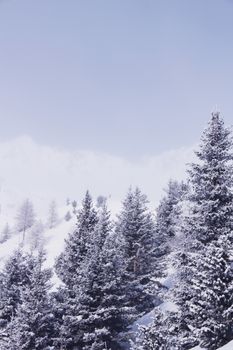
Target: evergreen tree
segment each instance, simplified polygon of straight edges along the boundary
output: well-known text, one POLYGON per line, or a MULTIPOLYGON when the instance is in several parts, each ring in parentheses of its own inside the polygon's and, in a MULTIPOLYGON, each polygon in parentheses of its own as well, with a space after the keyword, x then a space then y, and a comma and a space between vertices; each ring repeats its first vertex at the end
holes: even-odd
POLYGON ((203 133, 200 151, 196 152, 199 159, 198 163, 192 164, 189 172, 190 176, 190 211, 185 223, 184 230, 186 239, 178 271, 178 281, 175 291, 175 297, 182 310, 182 317, 194 328, 197 339, 203 338, 203 343, 210 349, 217 349, 217 344, 221 345, 231 338, 229 328, 232 327, 224 316, 229 308, 232 307, 232 299, 228 296, 232 286, 232 281, 230 269, 229 250, 229 244, 224 242, 231 242, 233 229, 233 204, 232 181, 232 169, 231 162, 233 158, 232 151, 232 143, 230 130, 224 127, 224 123, 218 114, 213 114, 208 127, 203 133), (205 324, 205 333, 202 332, 205 324), (222 306, 217 302, 221 300, 222 306))
POLYGON ((126 270, 125 261, 122 256, 123 252, 120 237, 112 232, 112 226, 110 220, 110 215, 105 204, 99 214, 99 219, 92 236, 86 257, 81 265, 78 273, 73 276, 73 280, 71 284, 66 283, 66 288, 61 291, 59 296, 62 300, 60 308, 64 311, 63 320, 60 329, 60 343, 63 348, 68 349, 90 349, 95 350, 110 349, 115 350, 122 348, 119 338, 119 333, 125 331, 130 321, 130 316, 132 312, 132 308, 127 305, 127 287, 124 283, 123 276, 126 270))
POLYGON ((101 195, 100 194, 97 198, 97 203, 96 204, 97 208, 100 208, 105 205, 105 204, 107 200, 107 198, 105 196, 101 195))
POLYGON ((223 236, 232 236, 233 216, 232 169, 231 161, 233 160, 232 145, 232 137, 229 129, 224 127, 224 122, 217 112, 212 117, 208 127, 203 134, 201 140, 200 150, 196 152, 199 162, 192 164, 189 170, 190 180, 189 184, 191 192, 190 194, 191 210, 187 224, 187 234, 201 244, 205 245, 223 236), (195 223, 195 229, 192 228, 195 223))
POLYGON ((171 179, 166 190, 166 194, 161 200, 157 210, 156 221, 156 234, 155 243, 156 247, 155 251, 157 259, 157 267, 160 272, 157 276, 165 276, 167 268, 167 265, 169 261, 168 256, 169 253, 174 252, 174 247, 179 243, 179 239, 182 223, 182 202, 187 192, 187 186, 183 182, 179 183, 171 179))
POLYGON ((166 190, 166 195, 162 199, 157 210, 156 223, 156 232, 158 236, 163 241, 167 241, 171 238, 175 237, 177 229, 177 225, 179 221, 180 210, 179 204, 183 195, 184 195, 187 190, 187 186, 183 183, 179 183, 173 180, 169 180, 168 187, 166 190))
POLYGON ((25 257, 21 250, 16 250, 13 254, 7 261, 3 269, 0 274, 0 328, 3 329, 5 328, 15 314, 18 306, 21 301, 20 296, 19 290, 22 285, 28 285, 29 281, 30 270, 28 268, 25 263, 25 257))
POLYGON ((35 215, 33 206, 32 202, 28 199, 26 199, 23 203, 19 209, 17 217, 17 227, 18 231, 23 233, 23 244, 25 239, 25 234, 28 229, 33 226, 33 225, 35 221, 35 215))
POLYGON ((49 208, 48 225, 50 229, 51 229, 57 225, 58 221, 57 205, 55 201, 53 200, 50 204, 49 208))
POLYGON ((174 311, 162 311, 158 308, 154 313, 154 318, 153 323, 149 326, 144 326, 140 327, 139 336, 134 344, 132 344, 132 349, 139 350, 181 350, 190 349, 195 343, 194 336, 190 335, 190 331, 186 324, 182 319, 181 314, 174 311))
POLYGON ((56 264, 56 271, 58 275, 65 284, 70 285, 73 280, 73 275, 77 274, 82 263, 84 261, 87 254, 90 243, 97 221, 97 215, 96 211, 93 206, 91 197, 88 191, 87 191, 80 210, 78 214, 78 218, 77 227, 75 231, 69 235, 68 239, 65 242, 65 247, 64 251, 58 258, 56 264))
POLYGON ((66 221, 70 221, 72 217, 69 210, 68 212, 67 210, 67 212, 64 218, 65 218, 66 221))
MULTIPOLYGON (((181 241, 180 250, 176 256, 178 260, 176 264, 177 268, 176 284, 173 290, 173 297, 179 307, 179 313, 177 313, 177 325, 181 322, 185 330, 185 335, 180 330, 177 342, 181 349, 190 349, 198 343, 208 349, 214 350, 233 338, 232 329, 232 270, 230 262, 230 248, 232 244, 233 217, 232 168, 231 163, 233 159, 232 152, 232 141, 229 129, 225 128, 223 120, 218 113, 212 115, 208 128, 204 131, 200 148, 197 154, 198 162, 191 165, 189 172, 188 212, 183 225, 183 242, 181 241), (187 338, 192 341, 186 343, 187 338)), ((168 335, 165 339, 164 346, 169 348, 170 335, 167 327, 168 335)), ((154 338, 150 335, 148 342, 154 338)), ((164 326, 160 325, 158 331, 164 326)), ((151 328, 146 334, 150 334, 151 328)))
POLYGON ((40 251, 38 257, 29 256, 26 261, 26 265, 30 271, 30 283, 22 285, 20 288, 20 295, 21 301, 15 313, 7 327, 6 331, 8 335, 8 338, 4 345, 4 349, 14 349, 29 350, 33 349, 38 350, 43 350, 54 349, 53 344, 54 328, 53 330, 54 317, 51 311, 51 304, 49 300, 48 293, 50 287, 51 269, 42 269, 42 265, 44 262, 44 253, 40 251))
POLYGON ((116 233, 123 236, 124 240, 124 250, 127 268, 129 282, 134 287, 129 289, 133 292, 129 296, 129 300, 131 300, 132 306, 137 306, 138 312, 145 312, 154 306, 154 296, 148 293, 147 285, 150 283, 151 276, 156 273, 154 263, 154 250, 155 228, 153 220, 147 206, 148 202, 146 196, 142 194, 140 190, 136 188, 135 192, 130 189, 123 203, 123 208, 118 218, 116 225, 116 233))
POLYGON ((41 221, 37 221, 32 227, 30 230, 29 235, 28 241, 29 241, 31 249, 33 250, 37 250, 36 249, 40 251, 42 248, 44 244, 45 239, 44 236, 44 231, 45 229, 43 224, 41 221))
POLYGON ((72 201, 73 213, 74 214, 78 213, 77 212, 77 208, 76 210, 77 206, 77 202, 78 201, 74 200, 72 201))
POLYGON ((182 288, 177 290, 184 317, 196 329, 197 339, 204 333, 199 321, 202 315, 207 318, 210 326, 208 330, 207 324, 203 343, 208 344, 208 349, 217 349, 217 344, 221 345, 231 338, 229 330, 229 324, 223 315, 232 306, 232 300, 225 296, 232 287, 232 280, 230 271, 229 246, 228 242, 232 242, 233 222, 232 164, 233 157, 232 148, 232 140, 230 130, 224 127, 224 123, 218 114, 213 114, 208 127, 203 133, 200 151, 196 152, 199 159, 198 164, 192 164, 190 171, 190 215, 186 221, 185 233, 187 242, 185 246, 186 252, 183 256, 188 264, 181 266, 181 277, 184 270, 182 288), (217 300, 221 300, 222 305, 218 304, 217 300))
POLYGON ((200 340, 200 345, 208 349, 216 349, 226 343, 233 338, 233 270, 230 268, 231 264, 228 245, 229 243, 221 241, 218 244, 210 243, 202 256, 197 262, 196 268, 193 272, 193 278, 191 285, 195 292, 191 300, 186 304, 190 310, 192 324, 195 328, 195 332, 200 340))
POLYGON ((10 228, 8 224, 9 223, 7 223, 4 228, 1 235, 0 242, 0 243, 4 243, 5 242, 9 239, 11 235, 10 228))
POLYGON ((122 211, 118 217, 118 220, 116 224, 116 232, 123 235, 125 242, 125 251, 127 258, 127 270, 134 277, 132 278, 142 279, 148 276, 152 270, 151 254, 153 247, 155 229, 153 220, 147 206, 148 201, 145 195, 142 194, 140 190, 137 187, 135 191, 130 190, 124 202, 122 211))

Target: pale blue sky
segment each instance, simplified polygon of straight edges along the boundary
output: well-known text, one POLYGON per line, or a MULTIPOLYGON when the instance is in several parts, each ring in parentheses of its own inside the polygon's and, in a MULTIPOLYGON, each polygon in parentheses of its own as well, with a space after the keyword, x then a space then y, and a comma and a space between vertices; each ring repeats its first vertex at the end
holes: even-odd
POLYGON ((233 123, 233 1, 226 0, 35 0, 1 0, 0 8, 0 141, 25 134, 29 135, 38 142, 70 149, 87 149, 134 158, 196 143, 210 115, 211 110, 217 105, 228 123, 233 123))

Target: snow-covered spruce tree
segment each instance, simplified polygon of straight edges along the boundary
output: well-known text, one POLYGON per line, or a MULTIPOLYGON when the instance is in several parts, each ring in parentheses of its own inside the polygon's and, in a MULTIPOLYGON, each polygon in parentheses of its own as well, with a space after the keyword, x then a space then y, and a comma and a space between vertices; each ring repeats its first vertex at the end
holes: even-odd
POLYGON ((116 233, 124 237, 124 250, 128 275, 128 283, 135 287, 130 288, 132 294, 129 294, 129 299, 132 305, 137 307, 139 313, 141 312, 145 312, 153 307, 154 303, 154 296, 148 292, 147 286, 150 282, 150 279, 152 275, 156 274, 156 268, 154 265, 154 254, 155 225, 147 206, 148 201, 145 195, 137 188, 134 191, 130 189, 123 203, 123 207, 116 223, 116 233))
POLYGON ((222 118, 217 114, 213 114, 208 128, 203 134, 201 147, 197 155, 201 164, 193 164, 190 173, 192 214, 190 219, 187 224, 187 237, 191 251, 199 252, 191 261, 190 273, 195 277, 192 280, 191 286, 195 291, 192 298, 187 302, 189 312, 198 336, 205 334, 204 344, 209 342, 208 349, 216 349, 218 344, 223 344, 232 337, 229 330, 232 326, 227 319, 226 312, 232 305, 232 299, 225 297, 232 287, 233 280, 231 274, 229 257, 230 255, 230 245, 232 245, 233 219, 233 196, 232 187, 233 181, 232 162, 233 158, 232 145, 232 137, 229 129, 225 128, 222 118), (208 329, 207 325, 200 325, 197 315, 192 306, 196 301, 197 296, 199 293, 202 310, 198 310, 203 313, 208 321, 213 326, 208 329), (208 289, 201 293, 196 286, 200 274, 208 280, 207 285, 208 289), (206 293, 212 294, 212 299, 206 300, 206 293), (219 258, 214 260, 212 253, 216 254, 219 258), (219 298, 222 302, 222 307, 218 303, 219 298), (193 223, 195 223, 195 229, 193 230, 193 223), (224 248, 224 254, 220 251, 224 248), (201 327, 205 327, 205 333, 201 327), (209 315, 207 311, 209 308, 209 315))
POLYGON ((33 206, 32 202, 28 199, 26 199, 22 204, 20 208, 19 209, 17 217, 16 216, 17 224, 16 222, 17 229, 20 233, 21 231, 23 235, 23 244, 25 240, 25 234, 28 229, 33 226, 33 225, 35 221, 35 215, 33 206))
POLYGON ((232 149, 232 142, 230 130, 224 127, 224 123, 218 114, 213 114, 208 127, 203 134, 200 149, 197 153, 199 162, 192 164, 189 171, 190 177, 190 212, 184 228, 186 239, 180 267, 178 271, 178 282, 175 289, 176 299, 182 310, 182 316, 194 329, 198 340, 202 338, 201 342, 209 349, 215 349, 233 337, 230 333, 230 326, 227 314, 227 310, 232 307, 232 300, 227 296, 232 287, 232 280, 230 266, 230 242, 232 242, 233 222, 232 163, 233 158, 232 149))
MULTIPOLYGON (((208 127, 203 134, 200 149, 197 153, 198 162, 191 165, 189 173, 189 194, 188 202, 189 212, 184 223, 184 238, 183 247, 177 255, 178 259, 177 281, 173 290, 173 297, 180 309, 177 314, 178 320, 186 327, 186 334, 180 331, 177 343, 180 349, 189 349, 198 344, 204 345, 208 349, 214 350, 233 338, 232 329, 232 271, 230 265, 230 247, 232 246, 233 216, 232 171, 232 143, 230 130, 225 127, 222 119, 216 112, 212 117, 208 127)), ((164 349, 168 345, 170 340, 169 335, 164 339, 164 349)), ((164 325, 158 326, 158 331, 164 325)))
POLYGON ((76 214, 77 212, 77 201, 75 200, 73 200, 71 204, 72 204, 73 212, 73 214, 76 214))
POLYGON ((174 245, 178 244, 181 227, 182 219, 182 202, 187 192, 187 185, 182 182, 180 183, 171 179, 166 190, 166 195, 162 199, 157 209, 156 222, 156 239, 155 237, 156 249, 157 265, 161 272, 161 275, 165 275, 167 267, 168 261, 168 255, 174 251, 174 245))
POLYGON ((11 235, 10 228, 8 224, 9 223, 7 223, 4 228, 1 234, 0 239, 0 243, 4 243, 5 242, 9 239, 11 235))
POLYGON ((20 291, 23 286, 31 286, 31 281, 30 277, 31 273, 31 267, 27 261, 33 261, 29 259, 29 255, 25 254, 19 249, 13 253, 13 255, 9 258, 0 274, 0 341, 0 349, 6 349, 5 342, 9 337, 8 330, 9 332, 9 325, 11 321, 15 316, 20 305, 21 305, 22 301, 21 295, 20 291))
POLYGON ((204 252, 201 259, 198 259, 196 268, 193 272, 193 279, 191 285, 195 291, 192 298, 187 304, 191 314, 195 331, 202 347, 209 349, 216 349, 226 343, 233 338, 233 272, 230 267, 229 242, 225 242, 219 239, 218 243, 210 243, 204 252))
POLYGON ((29 278, 30 274, 30 270, 25 262, 25 256, 21 250, 16 250, 13 254, 7 261, 3 269, 0 274, 0 330, 4 331, 11 318, 15 316, 18 306, 21 302, 20 291, 21 286, 31 283, 29 278))
POLYGON ((85 259, 87 254, 90 243, 97 221, 97 214, 95 209, 93 206, 92 199, 88 191, 87 191, 84 199, 82 203, 82 208, 79 210, 77 218, 77 228, 73 233, 69 234, 68 238, 65 242, 65 247, 64 251, 58 258, 56 264, 56 271, 58 275, 65 284, 69 285, 72 283, 74 274, 77 274, 82 263, 85 259))
POLYGON ((121 248, 120 238, 112 232, 112 226, 110 220, 110 215, 105 204, 100 210, 99 219, 92 236, 86 257, 75 275, 71 284, 67 283, 65 288, 60 290, 59 296, 61 303, 60 308, 64 310, 63 321, 60 328, 60 346, 65 349, 101 350, 104 349, 121 349, 119 338, 119 333, 125 331, 129 322, 131 308, 127 307, 126 288, 122 277, 125 272, 124 260, 122 257, 123 251, 121 248))
POLYGON ((154 313, 154 318, 153 322, 149 327, 145 326, 140 326, 139 336, 135 343, 131 345, 132 350, 183 350, 192 347, 194 340, 191 334, 189 329, 186 324, 182 319, 180 314, 174 311, 163 311, 157 308, 154 313), (185 345, 180 342, 181 338, 185 340, 185 345))
POLYGON ((157 210, 156 221, 156 232, 157 236, 161 238, 162 241, 167 242, 171 238, 175 237, 177 229, 177 225, 179 220, 180 212, 179 201, 180 203, 182 196, 187 192, 187 186, 182 182, 180 183, 171 179, 166 190, 165 189, 166 194, 161 200, 157 210))
POLYGON ((70 221, 72 217, 71 213, 69 212, 71 211, 67 211, 67 212, 64 218, 66 222, 67 221, 70 221))
POLYGON ((48 292, 51 286, 50 284, 50 280, 52 273, 50 269, 43 269, 42 265, 43 265, 45 258, 44 253, 40 252, 37 257, 28 256, 25 263, 30 271, 30 283, 20 286, 20 295, 21 301, 15 313, 7 327, 6 331, 8 335, 8 338, 4 345, 4 349, 9 350, 15 349, 28 350, 34 349, 37 350, 43 350, 54 349, 53 345, 54 329, 54 317, 51 311, 51 303, 49 299, 48 292))
POLYGON ((96 205, 97 208, 100 208, 105 205, 105 204, 107 200, 107 198, 105 196, 101 195, 100 194, 97 198, 96 205))
POLYGON ((232 137, 229 129, 224 127, 223 119, 216 112, 212 117, 208 127, 204 132, 201 141, 200 150, 196 152, 199 162, 192 164, 189 170, 190 180, 190 188, 191 214, 187 224, 187 235, 192 236, 192 239, 196 239, 200 244, 205 245, 213 241, 217 241, 219 237, 232 236, 233 222, 233 201, 232 184, 233 180, 232 163, 233 158, 232 147, 232 137), (195 223, 195 229, 192 228, 195 223))
POLYGON ((29 234, 28 241, 30 245, 31 250, 41 250, 44 244, 45 240, 44 236, 44 232, 45 228, 43 223, 41 221, 37 221, 32 227, 30 230, 29 234))
POLYGON ((58 218, 57 205, 54 199, 50 204, 49 207, 48 224, 49 228, 51 229, 56 226, 58 222, 58 218))

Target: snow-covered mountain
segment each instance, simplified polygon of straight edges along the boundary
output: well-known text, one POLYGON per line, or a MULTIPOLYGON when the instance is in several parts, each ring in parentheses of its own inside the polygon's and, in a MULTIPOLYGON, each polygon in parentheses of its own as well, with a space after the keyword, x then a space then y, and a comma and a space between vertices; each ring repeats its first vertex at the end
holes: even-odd
POLYGON ((0 162, 1 166, 0 179, 0 228, 7 220, 11 223, 15 216, 16 211, 23 199, 29 198, 34 204, 39 217, 46 216, 50 200, 55 199, 60 207, 63 206, 67 197, 81 201, 85 191, 89 189, 94 198, 101 194, 108 197, 110 207, 114 213, 119 207, 121 201, 130 185, 137 185, 148 195, 153 209, 161 196, 162 191, 170 178, 182 179, 185 175, 185 166, 193 157, 192 148, 185 148, 163 153, 159 155, 145 157, 136 162, 125 159, 112 155, 87 151, 68 151, 38 144, 29 137, 25 136, 9 141, 0 143, 0 162))

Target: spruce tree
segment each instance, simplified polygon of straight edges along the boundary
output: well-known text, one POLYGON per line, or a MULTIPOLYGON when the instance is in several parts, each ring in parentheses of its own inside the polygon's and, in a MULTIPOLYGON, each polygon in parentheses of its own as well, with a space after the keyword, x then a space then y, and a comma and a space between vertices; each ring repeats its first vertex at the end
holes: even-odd
POLYGON ((10 322, 11 318, 15 316, 17 308, 21 302, 20 289, 22 286, 30 284, 30 269, 25 262, 25 254, 20 250, 16 250, 13 254, 6 262, 4 267, 0 274, 0 329, 4 330, 9 322, 10 322))
POLYGON ((199 162, 192 164, 189 171, 190 179, 190 212, 184 227, 185 233, 185 250, 182 255, 182 261, 180 265, 178 284, 175 290, 177 301, 181 307, 183 316, 193 328, 197 338, 209 349, 215 349, 233 337, 230 331, 232 327, 227 320, 226 313, 232 306, 232 300, 229 295, 232 288, 232 272, 230 268, 230 246, 232 241, 233 221, 232 162, 233 158, 231 133, 229 129, 225 128, 223 120, 218 113, 212 115, 208 128, 204 131, 201 141, 200 150, 196 152, 199 162))
MULTIPOLYGON (((190 166, 189 173, 189 191, 187 205, 187 215, 183 224, 183 243, 181 240, 180 252, 175 256, 178 258, 177 263, 176 283, 172 292, 173 298, 179 307, 176 323, 185 325, 186 335, 180 330, 177 342, 181 349, 189 349, 198 344, 210 350, 214 350, 233 338, 232 327, 232 296, 233 280, 230 253, 232 242, 233 220, 232 165, 233 156, 232 151, 232 140, 230 130, 225 128, 223 120, 218 113, 213 114, 208 127, 204 132, 201 141, 200 149, 197 153, 198 161, 190 166), (187 339, 192 341, 187 343, 187 339)), ((168 346, 170 337, 164 338, 164 347, 168 346)))
POLYGON ((221 240, 216 244, 210 243, 202 256, 197 262, 196 268, 193 272, 193 278, 191 285, 195 292, 191 300, 187 304, 188 309, 189 307, 192 323, 195 328, 195 332, 200 340, 200 345, 205 348, 210 349, 216 349, 226 343, 233 338, 233 323, 232 319, 233 313, 233 272, 230 267, 231 263, 229 252, 229 243, 221 240))
POLYGON ((166 194, 161 200, 157 210, 156 223, 156 230, 161 237, 169 238, 175 237, 176 233, 176 227, 178 219, 180 213, 180 209, 178 205, 183 195, 186 191, 187 186, 183 183, 178 182, 171 179, 168 184, 166 191, 165 189, 166 194))
POLYGON ((123 236, 124 240, 124 250, 127 268, 129 283, 135 287, 130 288, 132 294, 129 295, 129 299, 133 306, 137 306, 138 312, 145 312, 154 306, 154 296, 149 293, 146 285, 149 285, 151 277, 155 272, 156 267, 154 265, 154 250, 155 228, 154 222, 147 206, 148 201, 145 195, 137 188, 134 191, 130 189, 123 203, 123 207, 116 223, 116 233, 123 236))
POLYGON ((71 213, 69 212, 71 211, 67 211, 67 212, 64 218, 66 222, 67 221, 70 221, 72 217, 71 213))
POLYGON ((77 218, 77 227, 73 233, 69 234, 68 239, 66 239, 64 252, 58 257, 56 264, 56 271, 62 282, 68 285, 72 283, 74 275, 78 273, 79 269, 86 257, 90 244, 91 239, 97 222, 97 212, 93 206, 92 199, 88 191, 87 191, 84 199, 82 203, 82 208, 79 210, 77 218))
POLYGON ((48 223, 49 228, 51 229, 56 226, 58 222, 58 218, 57 205, 55 201, 53 200, 50 204, 49 208, 48 223))
POLYGON ((64 250, 58 258, 55 266, 56 272, 62 281, 64 285, 60 288, 55 296, 56 304, 56 310, 58 326, 60 330, 56 345, 59 346, 63 349, 72 349, 80 344, 80 336, 79 321, 82 310, 80 299, 82 295, 84 286, 84 282, 88 276, 87 273, 87 265, 89 254, 91 244, 98 219, 96 210, 93 206, 92 199, 88 190, 82 203, 82 207, 79 211, 77 217, 77 227, 74 232, 69 235, 65 242, 65 246, 64 250))
POLYGON ((85 321, 86 327, 84 342, 85 344, 84 349, 100 350, 105 349, 110 349, 115 350, 123 348, 120 338, 120 333, 126 331, 129 324, 132 319, 132 315, 134 311, 128 304, 127 294, 129 290, 124 278, 126 273, 126 266, 124 257, 124 253, 122 244, 123 238, 116 235, 112 230, 110 219, 110 213, 107 211, 106 204, 104 204, 101 211, 99 221, 96 227, 95 233, 90 252, 90 258, 88 264, 87 273, 88 277, 85 283, 86 287, 84 292, 85 296, 86 309, 88 316, 85 321))
POLYGON ((49 299, 48 293, 51 286, 50 283, 50 279, 52 274, 50 269, 43 269, 42 265, 43 265, 45 258, 43 252, 40 252, 37 257, 28 256, 25 263, 30 271, 29 282, 28 284, 24 284, 19 288, 21 301, 17 309, 15 314, 12 318, 6 329, 8 336, 8 338, 4 345, 4 349, 14 350, 13 349, 29 350, 33 349, 38 350, 43 350, 54 349, 53 345, 54 329, 54 317, 52 313, 51 303, 49 299))
POLYGON ((60 346, 65 349, 90 349, 95 350, 110 349, 115 350, 122 348, 119 334, 127 329, 132 311, 131 307, 127 305, 128 300, 126 295, 127 291, 127 287, 124 283, 124 276, 126 268, 123 256, 122 241, 112 230, 112 225, 110 219, 110 215, 105 204, 100 210, 98 223, 95 227, 88 249, 88 253, 80 266, 79 270, 73 277, 72 283, 67 282, 65 288, 61 289, 57 297, 60 301, 59 309, 63 310, 62 321, 60 327, 60 346))
POLYGON ((155 252, 157 259, 158 276, 165 276, 167 271, 166 272, 171 259, 167 256, 171 253, 174 253, 174 247, 178 245, 180 238, 180 234, 182 223, 182 208, 183 202, 187 192, 187 185, 182 182, 180 183, 174 180, 170 180, 167 187, 165 191, 166 192, 165 196, 161 199, 160 203, 157 209, 156 217, 155 252))
POLYGON ((232 136, 230 130, 224 126, 224 121, 217 112, 212 117, 208 127, 203 134, 201 140, 200 150, 196 152, 199 162, 190 165, 189 176, 191 210, 190 217, 188 220, 187 235, 199 242, 199 245, 205 245, 213 241, 217 241, 219 237, 232 236, 233 221, 233 217, 232 168, 231 160, 233 160, 232 145, 232 136), (195 226, 193 230, 193 223, 195 226))
POLYGON ((125 242, 125 250, 127 261, 127 269, 134 279, 142 279, 146 277, 150 274, 152 265, 151 263, 150 254, 152 252, 154 236, 154 223, 147 206, 148 202, 146 196, 142 194, 140 190, 137 187, 135 191, 130 190, 127 195, 123 203, 123 207, 122 211, 118 217, 118 220, 116 224, 116 232, 123 235, 125 242))
POLYGON ((136 341, 132 346, 132 350, 181 350, 190 349, 193 345, 195 340, 190 333, 189 329, 186 324, 182 319, 181 314, 174 311, 163 311, 158 308, 154 313, 154 320, 150 326, 140 326, 138 337, 136 341))
POLYGON ((43 223, 41 221, 37 221, 30 230, 29 234, 28 241, 30 245, 31 250, 41 250, 45 242, 44 232, 45 228, 43 223))
POLYGON ((1 234, 0 241, 0 243, 5 243, 11 236, 10 228, 8 224, 9 223, 7 223, 4 228, 1 234))

